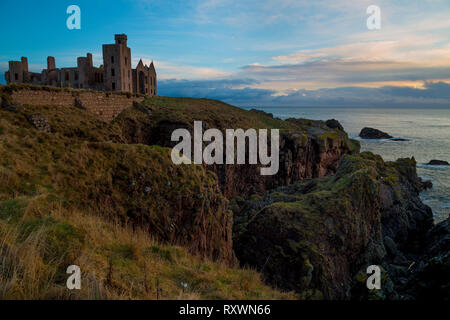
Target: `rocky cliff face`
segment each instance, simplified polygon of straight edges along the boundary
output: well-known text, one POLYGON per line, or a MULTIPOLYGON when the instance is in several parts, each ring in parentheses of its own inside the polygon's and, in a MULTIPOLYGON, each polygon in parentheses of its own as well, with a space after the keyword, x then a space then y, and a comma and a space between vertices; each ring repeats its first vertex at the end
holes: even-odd
POLYGON ((107 219, 142 228, 158 241, 184 246, 192 253, 230 264, 235 262, 235 253, 241 264, 253 266, 262 273, 266 281, 280 288, 296 291, 301 298, 352 299, 379 298, 448 298, 449 280, 449 220, 433 228, 431 210, 420 201, 418 192, 428 185, 417 178, 414 159, 401 159, 395 162, 385 162, 378 156, 368 153, 359 154, 359 144, 349 138, 336 121, 325 122, 300 119, 280 120, 262 112, 250 112, 215 101, 198 99, 152 98, 125 111, 112 123, 104 123, 85 110, 74 107, 34 106, 11 106, 2 91, 0 134, 7 136, 7 143, 1 144, 0 175, 0 201, 21 197, 44 199, 75 210, 99 215, 107 219), (259 167, 250 165, 218 166, 176 166, 170 161, 171 132, 179 128, 191 129, 195 120, 203 121, 205 128, 280 129, 280 170, 276 176, 261 176, 259 167), (382 290, 368 293, 365 283, 367 265, 380 265, 383 269, 382 290), (48 125, 48 130, 39 131, 28 119, 35 114, 41 115, 48 125))
MULTIPOLYGON (((344 154, 359 153, 359 141, 349 139, 347 133, 337 127, 331 128, 324 122, 301 119, 290 119, 283 121, 275 119, 261 111, 250 112, 242 110, 241 118, 242 123, 221 122, 217 123, 216 119, 203 118, 203 129, 216 128, 224 132, 227 129, 246 129, 251 128, 250 124, 256 124, 255 129, 262 124, 249 120, 255 114, 260 119, 274 121, 263 127, 268 129, 275 128, 280 129, 280 167, 278 173, 272 176, 261 176, 260 171, 261 165, 217 165, 205 166, 205 168, 216 173, 224 195, 229 198, 239 195, 244 196, 265 191, 283 185, 287 185, 306 178, 321 177, 332 174, 336 171, 338 161, 344 154), (248 121, 242 121, 248 117, 248 121)), ((122 114, 117 121, 121 125, 129 143, 138 143, 151 145, 155 144, 168 147, 172 147, 177 143, 171 142, 171 135, 174 130, 180 128, 188 129, 192 136, 194 119, 190 122, 181 119, 172 113, 158 116, 153 113, 146 113, 142 111, 152 109, 144 106, 136 106, 136 108, 122 114)), ((201 117, 195 120, 202 120, 201 117)))
POLYGON ((425 245, 425 249, 421 255, 413 261, 413 264, 407 268, 399 266, 392 272, 397 272, 396 282, 399 287, 399 291, 407 298, 414 298, 422 300, 432 300, 430 301, 445 300, 450 301, 450 217, 432 228, 427 235, 425 245))
POLYGON ((357 151, 359 146, 354 147, 349 145, 349 139, 345 133, 334 130, 317 128, 318 132, 323 132, 324 136, 312 132, 308 133, 303 133, 293 132, 283 133, 280 138, 280 167, 278 173, 272 176, 261 176, 260 171, 260 166, 250 165, 237 165, 207 166, 208 169, 212 169, 217 175, 225 196, 231 198, 239 195, 245 196, 266 191, 281 186, 287 185, 308 178, 321 177, 332 174, 336 171, 337 165, 339 160, 344 154, 348 154, 357 151), (330 136, 326 136, 329 132, 330 136))
POLYGON ((383 290, 375 294, 376 298, 400 298, 402 289, 398 284, 398 277, 394 272, 399 264, 407 268, 424 250, 423 244, 428 231, 432 228, 432 211, 420 202, 419 193, 421 181, 417 178, 414 159, 403 159, 387 164, 378 156, 368 153, 354 156, 344 156, 334 176, 303 181, 268 192, 262 197, 255 197, 246 201, 234 198, 232 208, 235 213, 234 246, 236 254, 241 263, 251 265, 261 271, 268 282, 280 287, 297 291, 304 298, 352 299, 372 298, 365 287, 365 271, 368 265, 381 265, 388 271, 383 278, 383 290))

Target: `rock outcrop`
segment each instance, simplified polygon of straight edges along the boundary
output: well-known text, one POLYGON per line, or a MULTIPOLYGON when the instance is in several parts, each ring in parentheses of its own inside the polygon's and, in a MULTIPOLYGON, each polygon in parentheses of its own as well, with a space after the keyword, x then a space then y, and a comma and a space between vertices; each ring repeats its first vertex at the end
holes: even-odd
MULTIPOLYGON (((238 195, 244 196, 266 191, 283 185, 287 185, 306 178, 321 177, 332 174, 336 171, 339 159, 345 154, 359 153, 359 141, 350 139, 345 131, 341 130, 339 126, 331 129, 325 122, 302 119, 289 119, 285 121, 274 119, 272 115, 257 110, 251 111, 241 110, 240 121, 233 121, 233 115, 229 115, 229 119, 220 124, 215 118, 203 118, 203 113, 195 120, 203 120, 203 129, 216 128, 224 132, 226 128, 247 130, 253 124, 256 128, 261 127, 260 121, 268 123, 262 128, 280 128, 280 165, 278 173, 272 176, 261 176, 260 171, 261 165, 216 165, 206 166, 204 167, 216 173, 224 194, 228 199, 238 195)), ((171 135, 174 130, 184 128, 190 131, 192 136, 194 119, 189 121, 179 115, 177 110, 171 110, 159 115, 156 109, 150 116, 142 112, 142 108, 150 109, 153 107, 142 107, 125 111, 117 120, 130 143, 153 144, 169 147, 173 147, 176 143, 171 141, 171 135)), ((205 109, 204 113, 211 112, 205 109)))
POLYGON ((429 165, 450 165, 449 162, 441 160, 432 160, 427 163, 429 165))
POLYGON ((325 122, 328 127, 334 129, 338 129, 342 131, 344 131, 344 129, 343 127, 338 120, 334 119, 330 119, 325 122))
POLYGON ((335 175, 320 179, 309 179, 271 191, 260 197, 254 197, 246 201, 238 198, 232 200, 232 208, 235 214, 234 239, 235 252, 241 264, 257 268, 269 283, 285 289, 294 290, 305 298, 348 299, 359 299, 370 298, 365 287, 365 271, 368 265, 379 265, 388 270, 383 279, 383 289, 374 297, 395 299, 400 297, 391 278, 397 276, 387 267, 398 264, 407 268, 424 249, 424 240, 433 223, 431 209, 420 202, 419 194, 422 182, 417 178, 414 159, 401 159, 395 162, 384 162, 380 157, 367 152, 355 156, 345 155, 341 161, 335 175))
POLYGON ((427 235, 426 244, 426 248, 423 254, 407 269, 400 269, 401 275, 399 283, 401 290, 404 294, 406 298, 413 298, 423 300, 429 300, 433 301, 442 300, 450 301, 450 217, 433 227, 427 235))
POLYGON ((28 120, 37 130, 45 132, 51 132, 51 128, 47 120, 43 115, 39 114, 33 114, 28 117, 28 120))
POLYGON ((362 129, 359 135, 361 138, 366 139, 389 139, 393 138, 392 136, 384 132, 374 128, 372 128, 366 127, 362 129))

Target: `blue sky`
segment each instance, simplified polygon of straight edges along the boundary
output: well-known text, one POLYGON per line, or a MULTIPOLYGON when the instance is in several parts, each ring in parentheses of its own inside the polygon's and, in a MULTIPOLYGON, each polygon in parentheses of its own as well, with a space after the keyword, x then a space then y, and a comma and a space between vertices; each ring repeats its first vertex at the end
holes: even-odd
POLYGON ((55 56, 58 67, 76 66, 76 57, 92 52, 97 65, 101 64, 101 44, 112 43, 114 33, 127 33, 135 64, 141 57, 146 62, 155 61, 159 79, 159 94, 163 95, 217 98, 238 105, 311 105, 450 106, 450 1, 446 0, 333 0, 240 0, 217 0, 191 1, 165 0, 17 1, 1 0, 0 5, 2 38, 0 54, 1 82, 9 60, 17 60, 23 55, 28 57, 31 71, 39 71, 44 68, 47 55, 55 56), (82 22, 81 30, 67 30, 66 25, 66 8, 74 3, 81 8, 82 22), (381 8, 381 30, 369 31, 366 26, 366 8, 373 3, 381 8))

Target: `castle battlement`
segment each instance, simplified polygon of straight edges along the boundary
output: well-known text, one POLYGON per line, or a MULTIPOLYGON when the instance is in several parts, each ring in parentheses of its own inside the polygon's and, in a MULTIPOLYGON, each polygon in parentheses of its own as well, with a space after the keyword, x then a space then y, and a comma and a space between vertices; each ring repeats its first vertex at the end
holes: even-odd
POLYGON ((142 94, 153 96, 157 95, 157 76, 153 62, 148 66, 143 64, 141 59, 135 69, 132 69, 131 49, 127 47, 127 36, 124 34, 115 34, 115 44, 105 44, 102 46, 103 50, 103 64, 99 67, 93 66, 92 54, 88 52, 86 57, 77 57, 77 67, 63 68, 56 68, 56 62, 54 57, 47 57, 47 68, 40 73, 29 72, 28 67, 28 61, 26 57, 22 57, 20 61, 9 61, 9 69, 5 74, 6 83, 27 83, 37 85, 46 85, 58 87, 65 87, 79 89, 90 89, 102 91, 109 91, 126 92, 142 94))

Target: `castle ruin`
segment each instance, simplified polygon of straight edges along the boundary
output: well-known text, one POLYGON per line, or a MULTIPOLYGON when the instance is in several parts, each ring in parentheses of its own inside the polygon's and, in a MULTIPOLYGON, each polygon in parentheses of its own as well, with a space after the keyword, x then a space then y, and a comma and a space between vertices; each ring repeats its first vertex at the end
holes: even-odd
POLYGON ((115 37, 115 44, 103 44, 103 65, 99 67, 93 66, 92 54, 88 53, 86 57, 81 57, 77 58, 77 67, 63 68, 56 68, 55 58, 50 56, 47 59, 47 68, 40 73, 29 72, 28 67, 28 59, 22 56, 21 61, 9 61, 9 70, 5 72, 5 78, 7 83, 27 83, 37 85, 46 85, 58 87, 66 87, 80 89, 90 89, 104 91, 128 92, 153 96, 157 95, 157 77, 153 61, 148 67, 140 60, 135 70, 131 67, 131 49, 127 47, 127 35, 118 33, 115 37))

